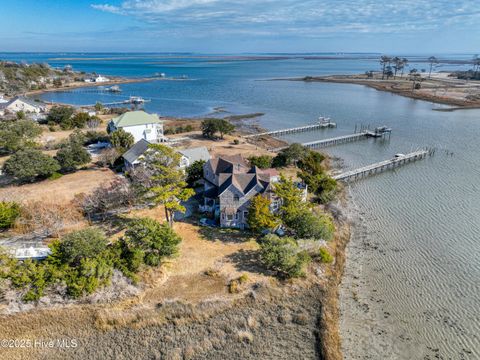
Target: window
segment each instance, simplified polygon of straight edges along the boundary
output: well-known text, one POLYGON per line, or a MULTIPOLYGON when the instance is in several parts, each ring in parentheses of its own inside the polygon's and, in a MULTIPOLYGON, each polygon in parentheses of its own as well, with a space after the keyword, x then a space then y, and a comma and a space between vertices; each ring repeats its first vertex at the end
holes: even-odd
POLYGON ((231 214, 227 214, 227 220, 229 220, 229 221, 233 220, 233 215, 231 214))
POLYGON ((234 195, 234 201, 237 202, 239 201, 239 196, 238 195, 234 195))
POLYGON ((239 212, 236 212, 235 215, 235 220, 238 220, 239 218, 239 212))
POLYGON ((248 211, 244 211, 243 213, 243 217, 245 220, 248 216, 248 211))

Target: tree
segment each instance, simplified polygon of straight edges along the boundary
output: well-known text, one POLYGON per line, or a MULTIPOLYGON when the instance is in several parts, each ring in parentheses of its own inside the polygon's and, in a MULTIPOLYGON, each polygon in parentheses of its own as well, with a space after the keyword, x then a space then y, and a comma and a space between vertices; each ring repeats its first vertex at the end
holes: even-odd
POLYGON ((397 56, 392 59, 392 60, 394 64, 393 68, 394 70, 394 79, 396 78, 397 72, 403 69, 403 63, 402 59, 397 56))
POLYGON ((186 181, 189 186, 193 186, 195 183, 203 178, 203 167, 206 162, 203 160, 196 160, 198 161, 194 161, 191 165, 186 168, 186 175, 187 173, 186 181))
POLYGON ((269 234, 260 242, 260 248, 261 260, 266 267, 279 273, 287 278, 294 277, 304 276, 304 268, 311 260, 307 252, 299 250, 298 245, 295 240, 289 237, 283 237, 281 238, 275 235, 269 234))
POLYGON ((267 169, 272 167, 273 159, 274 158, 268 155, 262 155, 260 156, 249 156, 248 160, 252 166, 256 166, 261 169, 267 169))
POLYGON ((91 117, 88 113, 84 112, 80 112, 73 115, 73 116, 70 120, 70 126, 67 128, 84 128, 89 120, 91 119, 91 117))
POLYGON ((429 66, 430 64, 429 73, 429 78, 431 78, 431 74, 433 66, 436 64, 438 64, 438 61, 436 57, 434 56, 432 56, 428 58, 429 66))
POLYGON ((143 253, 143 259, 144 263, 150 266, 158 266, 165 257, 169 257, 175 255, 178 251, 178 245, 181 241, 181 239, 167 223, 162 224, 150 218, 135 219, 129 226, 125 234, 126 243, 132 248, 140 249, 143 253))
POLYGON ((415 89, 419 88, 418 85, 419 85, 418 82, 421 81, 421 74, 419 74, 417 69, 415 68, 414 68, 410 70, 409 75, 410 73, 410 78, 413 82, 412 87, 412 93, 413 93, 415 89))
POLYGON ((134 145, 135 141, 133 135, 127 132, 122 128, 121 128, 111 133, 110 138, 111 144, 122 152, 130 148, 134 145))
POLYGON ((275 167, 279 167, 288 166, 293 162, 295 166, 299 160, 307 153, 307 149, 302 145, 298 143, 293 143, 286 148, 280 151, 278 155, 273 159, 272 165, 275 167))
POLYGON ((36 146, 35 139, 42 134, 42 128, 36 123, 30 120, 19 120, 15 121, 4 121, 0 122, 0 151, 4 153, 11 153, 23 149, 36 146))
POLYGON ((225 134, 230 134, 234 131, 235 127, 233 124, 232 124, 227 120, 223 119, 219 119, 217 122, 217 130, 220 134, 221 139, 223 139, 225 134))
POLYGON ((219 132, 222 139, 223 139, 225 134, 229 134, 233 132, 236 127, 227 120, 223 119, 211 118, 203 120, 201 125, 202 131, 202 135, 207 138, 214 138, 216 133, 219 132))
POLYGON ((97 102, 94 107, 96 111, 102 111, 104 108, 103 104, 99 102, 97 102))
POLYGON ((294 221, 299 211, 307 206, 305 202, 302 201, 302 192, 291 179, 287 179, 282 175, 279 180, 274 186, 274 193, 279 199, 280 205, 281 203, 279 214, 282 222, 288 226, 294 221))
POLYGON ((316 195, 318 201, 325 203, 332 200, 336 193, 337 189, 337 182, 326 173, 322 164, 325 158, 324 155, 314 151, 309 150, 309 151, 305 157, 299 161, 298 166, 302 170, 298 172, 298 176, 307 184, 310 192, 316 195))
POLYGON ((47 122, 59 125, 63 128, 67 129, 70 124, 70 120, 74 113, 74 109, 72 107, 68 106, 53 106, 50 110, 48 115, 47 118, 47 122))
POLYGON ((305 207, 303 207, 294 212, 293 215, 288 220, 287 226, 294 231, 295 237, 299 239, 306 238, 312 238, 318 240, 330 240, 334 233, 335 229, 332 218, 325 213, 317 211, 318 212, 313 212, 305 207))
POLYGON ((20 215, 20 207, 17 203, 13 202, 9 202, 1 201, 0 204, 0 229, 6 229, 12 227, 16 220, 20 215))
POLYGON ((75 266, 79 265, 82 260, 94 259, 107 248, 108 243, 105 234, 97 228, 88 228, 72 232, 64 236, 58 245, 58 251, 55 256, 64 264, 75 266))
POLYGON ((214 138, 215 134, 217 131, 217 125, 216 119, 206 119, 202 121, 201 125, 202 133, 203 137, 210 138, 214 138))
POLYGON ((84 148, 82 144, 85 137, 82 135, 77 137, 75 133, 70 135, 68 143, 62 145, 55 156, 55 158, 61 166, 61 170, 66 172, 75 170, 78 166, 86 164, 91 161, 91 156, 84 148))
POLYGON ((250 229, 254 232, 260 232, 264 230, 270 230, 274 228, 278 225, 278 221, 276 217, 270 210, 270 205, 271 203, 269 199, 261 195, 257 195, 251 200, 249 210, 248 209, 247 222, 250 229))
POLYGON ((383 81, 386 71, 386 66, 390 64, 392 60, 391 57, 384 55, 380 57, 380 63, 382 67, 382 79, 383 81))
POLYGON ((33 149, 25 149, 17 152, 8 159, 4 164, 3 168, 5 173, 14 177, 23 182, 33 181, 38 178, 45 178, 60 170, 60 166, 57 161, 50 156, 42 153, 43 152, 33 149))
POLYGON ((175 212, 185 212, 186 208, 180 203, 187 200, 194 195, 194 190, 187 187, 184 173, 179 167, 181 158, 180 154, 170 147, 160 144, 151 144, 142 161, 145 168, 149 175, 145 192, 146 198, 154 203, 164 205, 166 218, 171 227, 173 224, 173 217, 175 212))

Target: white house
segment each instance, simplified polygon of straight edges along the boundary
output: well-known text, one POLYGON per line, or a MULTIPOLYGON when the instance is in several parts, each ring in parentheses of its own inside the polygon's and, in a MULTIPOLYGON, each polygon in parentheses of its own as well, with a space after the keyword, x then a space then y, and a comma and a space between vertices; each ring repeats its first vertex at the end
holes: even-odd
POLYGON ((141 140, 145 140, 151 143, 158 143, 167 141, 167 139, 164 135, 163 123, 156 114, 149 114, 143 111, 129 111, 113 119, 109 122, 107 131, 112 132, 121 128, 126 132, 132 134, 136 142, 141 140))
POLYGON ((45 111, 45 107, 41 104, 25 98, 16 97, 5 103, 0 103, 0 111, 6 112, 8 111, 14 113, 21 111, 28 113, 33 113, 38 114, 45 111))
POLYGON ((106 82, 110 81, 110 79, 102 76, 100 75, 98 75, 95 79, 94 78, 95 82, 101 83, 102 82, 106 82))

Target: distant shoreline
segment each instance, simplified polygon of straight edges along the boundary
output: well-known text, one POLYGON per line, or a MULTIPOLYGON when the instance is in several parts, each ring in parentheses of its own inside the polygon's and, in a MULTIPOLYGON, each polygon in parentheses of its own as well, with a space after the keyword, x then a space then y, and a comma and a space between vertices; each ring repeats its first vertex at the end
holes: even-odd
POLYGON ((112 80, 104 82, 99 83, 95 82, 90 83, 82 82, 74 82, 67 85, 56 88, 41 89, 37 90, 30 91, 25 93, 26 96, 39 95, 44 93, 71 90, 79 88, 88 87, 108 86, 112 85, 134 83, 147 82, 156 80, 160 79, 152 78, 117 78, 112 80))
POLYGON ((452 106, 451 108, 438 108, 432 109, 438 111, 450 111, 480 108, 480 82, 470 81, 468 83, 462 80, 448 80, 432 75, 432 79, 425 79, 421 84, 421 89, 412 91, 412 83, 406 75, 401 78, 382 80, 378 78, 369 79, 364 74, 358 75, 338 75, 316 76, 308 76, 300 78, 281 78, 269 79, 273 81, 292 81, 315 82, 338 83, 362 85, 378 90, 392 93, 414 99, 452 106), (466 99, 470 95, 468 91, 474 89, 477 93, 475 99, 466 99), (444 92, 439 96, 437 92, 444 92), (465 84, 469 84, 468 88, 465 84))

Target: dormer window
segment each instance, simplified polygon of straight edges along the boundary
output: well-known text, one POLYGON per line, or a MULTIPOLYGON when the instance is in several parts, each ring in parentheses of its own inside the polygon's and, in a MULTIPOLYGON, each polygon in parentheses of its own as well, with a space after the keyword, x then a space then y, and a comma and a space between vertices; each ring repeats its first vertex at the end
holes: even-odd
POLYGON ((239 201, 239 196, 238 195, 234 195, 234 201, 237 202, 239 201))

